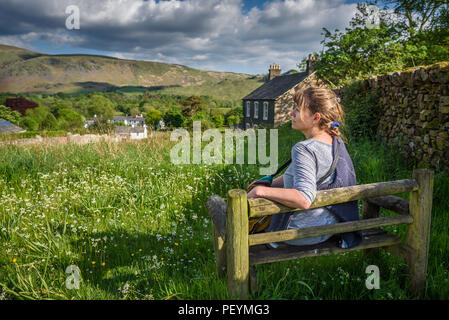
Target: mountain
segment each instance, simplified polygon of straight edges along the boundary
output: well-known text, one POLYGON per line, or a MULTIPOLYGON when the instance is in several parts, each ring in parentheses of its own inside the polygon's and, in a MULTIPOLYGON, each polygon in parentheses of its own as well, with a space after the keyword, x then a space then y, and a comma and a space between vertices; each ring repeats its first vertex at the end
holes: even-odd
POLYGON ((118 89, 124 87, 136 87, 148 90, 161 90, 168 89, 173 93, 180 92, 194 94, 198 91, 202 94, 209 92, 213 96, 221 92, 226 94, 228 86, 232 92, 230 100, 238 100, 262 84, 260 76, 227 72, 204 71, 181 65, 147 61, 126 60, 105 56, 78 54, 52 55, 44 54, 6 45, 0 45, 0 92, 18 93, 25 92, 40 92, 44 93, 65 92, 100 91, 118 89))

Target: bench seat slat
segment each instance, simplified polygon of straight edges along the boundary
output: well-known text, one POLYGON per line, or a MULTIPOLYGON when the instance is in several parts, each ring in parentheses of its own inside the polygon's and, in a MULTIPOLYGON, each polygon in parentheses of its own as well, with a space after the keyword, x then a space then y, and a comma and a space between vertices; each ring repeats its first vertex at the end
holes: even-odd
POLYGON ((307 246, 292 246, 281 243, 277 249, 269 249, 264 245, 259 245, 250 247, 250 265, 262 264, 295 259, 347 252, 357 250, 397 245, 402 242, 400 238, 387 232, 382 233, 366 236, 364 236, 361 244, 355 248, 343 249, 338 247, 335 238, 333 237, 327 241, 319 244, 307 246))
POLYGON ((249 245, 251 246, 275 242, 281 242, 289 240, 306 238, 332 234, 336 234, 374 228, 402 224, 409 224, 413 222, 413 217, 409 215, 401 215, 395 216, 368 219, 356 221, 348 222, 306 228, 285 230, 281 231, 253 234, 249 236, 249 245))
POLYGON ((409 201, 406 200, 396 196, 390 195, 386 196, 366 199, 368 202, 376 205, 399 214, 409 214, 409 201))
MULTIPOLYGON (((395 181, 383 182, 345 187, 326 190, 321 190, 317 192, 314 202, 311 204, 310 209, 314 208, 327 206, 333 204, 384 196, 412 191, 416 191, 418 188, 417 182, 412 179, 404 179, 395 181)), ((279 203, 263 198, 254 198, 248 199, 249 207, 249 217, 259 217, 281 213, 302 210, 302 209, 289 208, 279 203)))

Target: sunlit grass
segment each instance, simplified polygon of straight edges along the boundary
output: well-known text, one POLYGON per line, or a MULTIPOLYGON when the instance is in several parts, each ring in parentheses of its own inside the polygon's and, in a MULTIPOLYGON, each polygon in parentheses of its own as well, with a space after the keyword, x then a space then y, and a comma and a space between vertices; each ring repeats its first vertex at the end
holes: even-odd
MULTIPOLYGON (((218 278, 215 269, 210 221, 205 206, 206 199, 213 193, 225 197, 228 189, 244 187, 259 176, 257 165, 175 165, 170 162, 170 149, 177 142, 170 142, 168 133, 142 141, 126 143, 103 143, 83 145, 31 146, 26 147, 0 146, 0 276, 1 298, 8 299, 227 299, 226 280, 218 278), (65 282, 69 276, 65 271, 70 264, 79 267, 82 279, 79 289, 68 289, 65 282)), ((359 251, 336 256, 326 256, 258 266, 259 290, 249 296, 254 299, 400 299, 413 298, 406 293, 408 278, 404 262, 383 252, 376 257, 364 258, 359 251), (367 290, 365 286, 365 267, 371 264, 378 264, 381 274, 381 290, 367 290)), ((436 173, 426 298, 445 299, 449 297, 448 271, 449 265, 448 204, 449 179, 447 174, 436 173)), ((347 147, 353 159, 359 184, 410 178, 413 170, 406 167, 395 151, 370 141, 352 141, 347 147)), ((302 136, 286 128, 279 130, 279 165, 289 158, 291 148, 302 136)), ((403 236, 405 230, 400 227, 391 231, 403 236)), ((383 210, 382 215, 391 214, 383 210)))

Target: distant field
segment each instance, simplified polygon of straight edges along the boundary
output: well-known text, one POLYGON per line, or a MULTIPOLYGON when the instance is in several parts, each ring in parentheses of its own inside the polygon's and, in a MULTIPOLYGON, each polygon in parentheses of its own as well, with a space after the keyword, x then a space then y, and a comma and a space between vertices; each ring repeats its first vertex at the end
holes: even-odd
POLYGON ((129 94, 141 93, 146 90, 158 93, 169 93, 185 95, 209 95, 221 100, 236 101, 240 99, 262 84, 261 80, 262 76, 256 76, 240 73, 207 71, 180 65, 149 61, 124 60, 111 57, 81 54, 61 55, 50 55, 33 52, 23 49, 10 46, 0 45, 0 92, 23 93, 55 93, 59 92, 74 93, 82 93, 96 91, 109 91, 119 90, 129 94))
MULTIPOLYGON (((210 220, 205 208, 205 202, 210 195, 215 194, 225 197, 227 189, 245 188, 249 182, 259 177, 257 165, 173 165, 168 157, 173 144, 166 133, 143 141, 117 144, 100 143, 81 146, 28 147, 0 146, 0 290, 6 299, 227 299, 226 280, 218 278, 215 269, 210 220), (71 264, 79 268, 82 281, 78 289, 67 289, 66 280, 71 275, 65 272, 71 264)), ((250 299, 410 299, 405 290, 408 280, 404 262, 383 252, 378 258, 365 259, 359 251, 337 256, 324 256, 280 263, 256 266, 259 279, 259 291, 250 295, 250 299), (367 290, 365 286, 365 268, 372 263, 380 267, 380 290, 367 290)), ((447 196, 449 192, 449 176, 437 172, 435 180, 426 299, 449 299, 449 236, 446 229, 449 224, 447 196)), ((354 162, 359 184, 410 178, 411 172, 393 149, 386 148, 379 143, 367 141, 350 141, 347 148, 354 162)), ((291 146, 304 137, 286 127, 279 131, 279 164, 289 158, 291 146)), ((388 229, 401 236, 405 235, 401 226, 388 229)), ((382 216, 392 214, 383 209, 382 216)))
POLYGON ((263 84, 261 76, 242 80, 224 80, 216 83, 208 82, 200 85, 184 86, 147 87, 133 86, 119 87, 110 90, 117 91, 130 95, 141 94, 147 91, 151 94, 164 94, 188 96, 192 95, 205 96, 210 96, 218 100, 225 101, 230 101, 241 104, 241 99, 248 94, 263 84))

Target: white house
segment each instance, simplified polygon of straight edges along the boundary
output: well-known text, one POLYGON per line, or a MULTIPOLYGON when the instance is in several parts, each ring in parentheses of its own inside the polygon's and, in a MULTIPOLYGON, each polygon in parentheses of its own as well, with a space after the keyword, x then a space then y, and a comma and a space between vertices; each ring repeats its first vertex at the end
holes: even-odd
POLYGON ((132 139, 132 140, 143 139, 148 137, 147 129, 146 125, 145 127, 138 127, 122 126, 118 126, 115 131, 116 135, 132 139))
POLYGON ((95 120, 85 120, 84 123, 84 128, 86 128, 86 130, 89 126, 93 125, 95 120))
POLYGON ((145 126, 145 122, 146 118, 141 114, 140 116, 130 117, 132 116, 116 116, 111 120, 109 121, 112 123, 117 123, 122 122, 127 126, 135 127, 140 126, 145 126))

